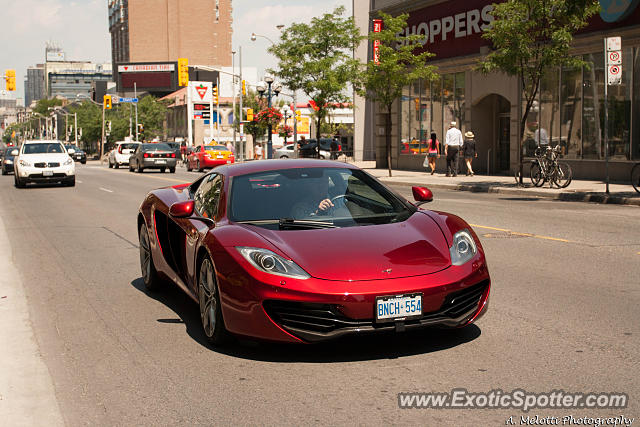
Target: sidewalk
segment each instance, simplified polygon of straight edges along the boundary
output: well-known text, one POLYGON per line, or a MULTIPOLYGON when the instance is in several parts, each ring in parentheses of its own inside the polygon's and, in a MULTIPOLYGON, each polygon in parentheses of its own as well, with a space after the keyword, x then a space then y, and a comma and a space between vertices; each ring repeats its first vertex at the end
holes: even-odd
POLYGON ((630 183, 609 185, 610 192, 607 196, 605 192, 605 183, 601 181, 579 180, 574 179, 568 187, 563 189, 551 188, 547 184, 539 188, 532 186, 531 181, 527 176, 523 181, 526 187, 517 187, 514 176, 493 176, 481 175, 467 176, 460 174, 456 177, 447 177, 442 173, 437 172, 433 175, 426 171, 392 170, 392 177, 389 177, 387 169, 375 169, 375 161, 350 162, 363 169, 383 182, 388 184, 414 186, 425 186, 431 189, 444 189, 477 192, 510 194, 520 196, 539 197, 567 201, 575 201, 614 204, 624 204, 640 206, 640 194, 635 191, 630 183))

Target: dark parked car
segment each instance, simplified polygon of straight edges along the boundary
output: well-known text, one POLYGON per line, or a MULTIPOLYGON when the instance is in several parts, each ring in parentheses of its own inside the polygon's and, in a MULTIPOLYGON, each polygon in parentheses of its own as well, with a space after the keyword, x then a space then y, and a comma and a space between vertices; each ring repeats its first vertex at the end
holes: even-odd
POLYGON ((14 146, 10 146, 5 149, 2 155, 2 175, 6 175, 9 173, 14 171, 14 157, 19 154, 19 148, 14 146))
MULTIPOLYGON (((309 139, 307 143, 300 148, 299 153, 299 157, 304 158, 317 158, 317 143, 316 139, 309 139)), ((325 156, 323 152, 322 154, 322 150, 329 152, 331 152, 331 145, 332 139, 328 138, 320 138, 320 150, 321 148, 320 158, 324 160, 325 156)), ((341 151, 341 145, 338 143, 336 151, 341 151)))
POLYGON ((138 145, 129 160, 129 171, 133 172, 135 168, 139 174, 145 169, 160 169, 162 173, 168 168, 171 173, 175 173, 177 159, 176 152, 168 145, 164 143, 144 143, 138 145))
POLYGON ((86 164, 87 159, 86 154, 86 152, 74 145, 65 145, 65 147, 70 156, 75 160, 73 161, 79 162, 83 164, 86 164))
POLYGON ((181 158, 181 147, 179 142, 166 142, 165 144, 169 145, 173 150, 176 154, 176 158, 181 158))

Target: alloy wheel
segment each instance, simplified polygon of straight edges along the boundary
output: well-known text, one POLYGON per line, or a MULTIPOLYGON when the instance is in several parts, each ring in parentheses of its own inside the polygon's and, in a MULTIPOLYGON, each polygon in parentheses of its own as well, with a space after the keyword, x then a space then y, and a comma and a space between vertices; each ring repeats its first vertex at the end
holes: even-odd
POLYGON ((209 259, 205 258, 202 263, 199 276, 199 300, 201 319, 204 331, 206 335, 209 339, 212 339, 215 333, 217 325, 217 312, 219 308, 217 303, 216 286, 214 279, 213 267, 209 259))

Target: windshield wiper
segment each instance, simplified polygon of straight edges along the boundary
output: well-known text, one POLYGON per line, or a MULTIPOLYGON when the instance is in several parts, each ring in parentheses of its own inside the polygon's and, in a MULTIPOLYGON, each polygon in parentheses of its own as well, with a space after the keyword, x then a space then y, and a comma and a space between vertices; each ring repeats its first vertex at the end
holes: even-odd
POLYGON ((326 228, 336 228, 333 222, 312 220, 302 220, 290 218, 279 218, 279 225, 280 229, 293 228, 315 228, 319 229, 326 228))
POLYGON ((295 228, 315 228, 319 229, 326 228, 337 228, 333 222, 310 220, 299 220, 291 218, 282 218, 278 219, 250 220, 235 221, 240 224, 263 225, 267 225, 278 224, 280 229, 295 228))

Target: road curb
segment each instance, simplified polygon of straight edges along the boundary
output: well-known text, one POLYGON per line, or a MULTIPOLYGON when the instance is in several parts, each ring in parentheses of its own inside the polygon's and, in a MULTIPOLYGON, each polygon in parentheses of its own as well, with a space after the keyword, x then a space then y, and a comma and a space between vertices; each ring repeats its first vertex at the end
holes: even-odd
POLYGON ((431 189, 441 189, 482 193, 487 193, 508 194, 521 196, 536 197, 556 200, 578 202, 587 202, 603 204, 610 204, 633 205, 640 206, 640 197, 630 197, 607 194, 603 192, 576 192, 568 191, 552 193, 546 192, 542 189, 524 188, 509 188, 482 183, 476 184, 423 184, 414 182, 396 181, 388 177, 378 177, 379 180, 391 185, 410 186, 423 185, 431 189))

